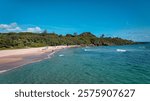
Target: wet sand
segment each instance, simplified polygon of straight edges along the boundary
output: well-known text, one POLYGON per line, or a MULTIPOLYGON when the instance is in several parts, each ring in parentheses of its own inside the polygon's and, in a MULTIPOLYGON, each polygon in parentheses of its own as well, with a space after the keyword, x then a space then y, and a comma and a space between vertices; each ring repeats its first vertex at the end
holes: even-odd
POLYGON ((76 47, 78 46, 49 46, 47 47, 34 48, 22 49, 6 50, 1 50, 0 53, 0 73, 5 72, 12 69, 17 68, 26 64, 27 64, 43 60, 44 59, 51 58, 54 53, 62 49, 76 47))

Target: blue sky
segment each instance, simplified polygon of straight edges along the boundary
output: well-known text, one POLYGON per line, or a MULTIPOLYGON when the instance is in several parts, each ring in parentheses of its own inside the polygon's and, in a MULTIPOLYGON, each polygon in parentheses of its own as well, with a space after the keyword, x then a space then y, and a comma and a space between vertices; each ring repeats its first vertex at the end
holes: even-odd
POLYGON ((129 39, 136 41, 150 41, 150 1, 148 0, 0 0, 0 31, 3 32, 8 32, 13 31, 18 32, 22 31, 37 32, 41 32, 45 29, 47 29, 49 33, 50 32, 55 32, 61 34, 72 33, 76 32, 80 34, 82 32, 88 31, 93 33, 98 36, 102 35, 100 34, 104 34, 107 36, 115 37, 119 37, 129 39))

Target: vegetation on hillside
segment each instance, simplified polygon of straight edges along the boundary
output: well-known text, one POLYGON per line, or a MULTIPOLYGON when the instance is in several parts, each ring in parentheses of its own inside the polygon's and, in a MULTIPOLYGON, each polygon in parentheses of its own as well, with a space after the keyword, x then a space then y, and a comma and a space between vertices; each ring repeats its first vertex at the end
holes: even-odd
POLYGON ((104 37, 104 35, 100 36, 102 37, 97 37, 91 33, 89 32, 85 32, 78 35, 77 33, 72 34, 60 35, 59 35, 55 33, 48 33, 44 31, 43 33, 32 33, 28 32, 12 33, 0 33, 0 49, 13 48, 17 48, 34 47, 48 46, 65 45, 80 45, 84 46, 89 45, 97 46, 108 45, 120 45, 133 44, 134 42, 132 41, 119 38, 115 37, 115 38, 108 37, 104 37))

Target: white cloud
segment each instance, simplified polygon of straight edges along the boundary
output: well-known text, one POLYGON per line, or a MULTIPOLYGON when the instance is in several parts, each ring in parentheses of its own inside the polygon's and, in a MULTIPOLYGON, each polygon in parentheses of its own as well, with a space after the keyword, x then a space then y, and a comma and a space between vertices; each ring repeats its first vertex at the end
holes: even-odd
POLYGON ((33 32, 38 33, 42 32, 41 28, 39 27, 34 27, 30 28, 27 28, 27 32, 33 32))
POLYGON ((8 32, 18 32, 23 30, 19 27, 17 27, 15 28, 7 29, 8 32))
POLYGON ((5 24, 0 24, 0 29, 8 29, 9 27, 9 25, 5 24))
POLYGON ((14 28, 18 26, 16 22, 15 23, 11 23, 10 25, 13 29, 14 28))
POLYGON ((34 27, 28 26, 25 27, 21 26, 24 28, 22 28, 16 23, 12 23, 8 24, 0 24, 0 32, 27 32, 40 33, 42 32, 42 29, 39 27, 38 26, 34 27))
POLYGON ((5 32, 18 32, 22 30, 17 24, 18 23, 12 23, 10 24, 0 24, 0 29, 4 31, 5 32))
POLYGON ((10 29, 14 28, 18 26, 17 23, 13 23, 9 24, 0 24, 0 28, 3 29, 10 29))

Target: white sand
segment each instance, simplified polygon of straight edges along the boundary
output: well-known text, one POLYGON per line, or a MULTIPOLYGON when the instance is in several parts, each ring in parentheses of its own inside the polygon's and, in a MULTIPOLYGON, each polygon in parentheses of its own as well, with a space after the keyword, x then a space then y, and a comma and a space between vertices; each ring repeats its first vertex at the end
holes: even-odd
POLYGON ((71 46, 48 46, 48 48, 46 47, 34 48, 20 49, 6 50, 1 50, 0 53, 0 58, 10 56, 25 55, 29 55, 32 54, 30 55, 35 54, 41 54, 46 52, 50 52, 58 50, 65 48, 73 47, 71 46))
POLYGON ((77 47, 79 46, 73 45, 71 46, 50 46, 46 47, 34 48, 21 49, 5 50, 0 50, 0 73, 2 73, 12 69, 17 68, 26 64, 27 64, 40 61, 43 59, 50 58, 55 52, 65 48, 77 47), (38 56, 45 54, 46 54, 48 53, 47 57, 40 57, 36 58, 36 57, 34 59, 34 56, 38 56), (29 58, 30 61, 28 61, 28 56, 29 58), (30 57, 31 55, 32 59, 30 57))

